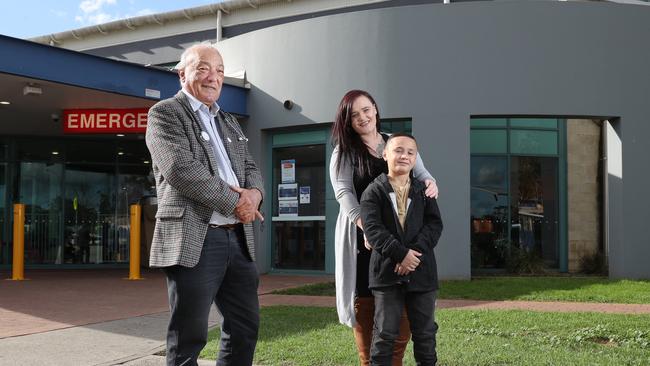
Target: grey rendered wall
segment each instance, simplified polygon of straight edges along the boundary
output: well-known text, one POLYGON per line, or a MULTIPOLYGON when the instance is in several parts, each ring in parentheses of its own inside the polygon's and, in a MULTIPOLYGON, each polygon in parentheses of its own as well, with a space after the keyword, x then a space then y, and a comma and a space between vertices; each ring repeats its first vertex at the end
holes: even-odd
POLYGON ((263 128, 331 122, 338 102, 345 91, 354 88, 368 89, 377 99, 383 117, 411 117, 426 165, 438 180, 441 192, 439 200, 446 230, 436 251, 441 275, 445 278, 470 278, 469 199, 469 120, 471 115, 529 115, 619 117, 625 179, 609 186, 620 188, 609 196, 619 201, 611 206, 623 220, 609 220, 611 277, 650 277, 650 246, 647 232, 650 198, 647 192, 649 147, 643 136, 650 136, 650 46, 650 7, 590 2, 479 2, 407 6, 336 15, 276 26, 229 39, 219 44, 228 69, 244 68, 253 87, 250 93, 248 110, 251 117, 245 124, 254 153, 264 167, 269 163, 263 152, 263 128), (291 111, 282 109, 282 101, 292 99, 299 106, 291 111))

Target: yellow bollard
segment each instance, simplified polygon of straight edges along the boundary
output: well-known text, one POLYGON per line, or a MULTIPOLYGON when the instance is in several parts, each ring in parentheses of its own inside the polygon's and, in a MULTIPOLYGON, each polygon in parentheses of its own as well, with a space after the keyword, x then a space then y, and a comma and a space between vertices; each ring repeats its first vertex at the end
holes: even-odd
POLYGON ((24 234, 25 212, 25 204, 16 203, 18 204, 14 204, 14 214, 13 237, 13 253, 12 280, 24 280, 24 234))
POLYGON ((140 274, 140 258, 141 218, 141 206, 137 204, 130 205, 130 263, 129 280, 141 280, 142 278, 140 274))

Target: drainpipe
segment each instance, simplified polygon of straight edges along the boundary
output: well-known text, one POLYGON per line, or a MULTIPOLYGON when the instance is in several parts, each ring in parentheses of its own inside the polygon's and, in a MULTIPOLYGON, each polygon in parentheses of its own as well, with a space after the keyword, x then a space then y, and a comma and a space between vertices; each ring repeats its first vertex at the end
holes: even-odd
POLYGON ((216 41, 219 42, 222 40, 222 10, 219 9, 217 12, 217 16, 216 35, 216 41))
POLYGON ((603 253, 605 257, 605 263, 609 269, 609 214, 610 216, 609 207, 608 182, 608 146, 607 141, 608 127, 611 123, 607 120, 603 120, 601 123, 601 147, 602 151, 601 155, 602 159, 602 190, 603 209, 602 216, 603 214, 602 223, 602 237, 603 253))

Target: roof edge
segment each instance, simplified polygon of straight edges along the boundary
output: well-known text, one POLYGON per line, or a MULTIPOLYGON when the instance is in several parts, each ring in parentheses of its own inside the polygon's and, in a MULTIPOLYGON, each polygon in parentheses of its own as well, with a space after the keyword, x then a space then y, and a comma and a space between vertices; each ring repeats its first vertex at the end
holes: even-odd
POLYGON ((70 39, 81 39, 87 36, 97 34, 105 34, 112 31, 127 29, 133 29, 137 27, 156 24, 163 25, 167 22, 182 19, 191 19, 198 17, 209 15, 217 15, 220 11, 227 14, 231 11, 246 8, 255 8, 270 3, 279 2, 283 0, 228 0, 222 2, 166 12, 121 19, 109 22, 36 37, 28 38, 29 41, 43 44, 56 45, 70 39))

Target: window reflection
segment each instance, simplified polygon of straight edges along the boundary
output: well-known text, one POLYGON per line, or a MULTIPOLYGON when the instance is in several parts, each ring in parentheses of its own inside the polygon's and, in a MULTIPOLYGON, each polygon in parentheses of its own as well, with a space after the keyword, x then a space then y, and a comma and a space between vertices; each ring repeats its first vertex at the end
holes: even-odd
MULTIPOLYGON (((19 138, 14 140, 12 149, 15 153, 15 159, 0 165, 0 203, 17 202, 26 204, 25 231, 25 260, 27 264, 75 264, 124 263, 128 261, 129 223, 129 204, 139 202, 141 198, 156 194, 151 172, 150 157, 143 140, 135 138, 127 140, 118 140, 102 137, 84 137, 74 136, 57 139, 19 138), (15 178, 15 184, 7 195, 5 171, 10 171, 15 178), (123 155, 118 156, 116 151, 124 151, 123 155), (58 151, 56 156, 51 151, 58 151)), ((11 207, 0 207, 0 227, 5 240, 0 248, 0 264, 8 264, 11 257, 9 224, 6 219, 11 207)))
POLYGON ((557 159, 540 157, 520 157, 512 156, 511 161, 511 180, 512 214, 511 237, 513 245, 529 253, 533 253, 544 260, 546 267, 557 268, 559 264, 558 251, 558 215, 557 192, 557 159))
POLYGON ((506 255, 508 242, 507 235, 507 225, 508 221, 507 212, 508 207, 507 184, 507 160, 503 157, 471 157, 471 234, 472 268, 503 268, 506 255))

